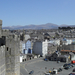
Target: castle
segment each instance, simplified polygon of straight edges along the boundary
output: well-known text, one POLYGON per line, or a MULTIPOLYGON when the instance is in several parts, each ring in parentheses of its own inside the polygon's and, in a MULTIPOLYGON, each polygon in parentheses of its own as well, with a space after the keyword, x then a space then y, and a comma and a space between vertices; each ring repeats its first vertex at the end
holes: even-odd
POLYGON ((20 49, 19 51, 20 47, 19 49, 20 43, 20 36, 13 34, 8 34, 9 30, 2 30, 2 20, 0 20, 0 75, 20 75, 20 60, 19 56, 21 55, 19 53, 20 49))

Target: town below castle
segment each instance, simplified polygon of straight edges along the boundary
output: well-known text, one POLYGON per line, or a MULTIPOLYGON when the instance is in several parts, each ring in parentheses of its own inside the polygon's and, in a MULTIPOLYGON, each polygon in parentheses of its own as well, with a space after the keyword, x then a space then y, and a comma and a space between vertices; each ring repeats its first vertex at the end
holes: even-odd
POLYGON ((0 20, 0 75, 75 75, 75 67, 74 69, 75 63, 75 28, 66 27, 64 28, 65 27, 60 28, 60 27, 57 29, 41 29, 37 30, 33 29, 13 30, 6 29, 2 29, 2 23, 5 21, 0 20))

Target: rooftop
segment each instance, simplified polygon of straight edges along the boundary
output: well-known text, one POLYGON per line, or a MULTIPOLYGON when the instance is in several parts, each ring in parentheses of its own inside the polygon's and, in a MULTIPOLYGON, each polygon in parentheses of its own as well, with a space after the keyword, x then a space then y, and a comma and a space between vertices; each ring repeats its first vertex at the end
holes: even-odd
POLYGON ((61 52, 75 52, 75 50, 61 50, 61 52))

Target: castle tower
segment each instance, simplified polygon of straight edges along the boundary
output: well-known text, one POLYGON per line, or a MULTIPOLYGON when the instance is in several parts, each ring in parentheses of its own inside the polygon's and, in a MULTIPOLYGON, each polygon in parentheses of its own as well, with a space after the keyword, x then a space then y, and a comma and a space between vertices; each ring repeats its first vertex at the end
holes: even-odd
POLYGON ((7 37, 4 37, 7 35, 4 35, 7 33, 3 32, 4 34, 2 34, 2 20, 0 20, 0 75, 20 75, 20 56, 19 51, 20 47, 19 49, 20 44, 19 46, 20 42, 20 37, 16 35, 10 35, 9 36, 9 33, 7 37), (2 35, 3 35, 3 36, 2 37, 2 35))
POLYGON ((20 45, 19 36, 15 35, 10 35, 6 40, 6 48, 5 52, 6 64, 6 75, 20 75, 20 58, 19 55, 20 57, 19 50, 20 52, 19 48, 20 50, 19 46, 20 47, 19 43, 20 45))
POLYGON ((0 20, 0 39, 2 35, 2 20, 0 20))

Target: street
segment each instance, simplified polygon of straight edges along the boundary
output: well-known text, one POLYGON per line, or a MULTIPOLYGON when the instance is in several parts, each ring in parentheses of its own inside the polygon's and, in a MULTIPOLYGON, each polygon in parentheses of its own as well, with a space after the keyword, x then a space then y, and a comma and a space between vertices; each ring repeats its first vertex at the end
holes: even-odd
MULTIPOLYGON (((57 69, 61 67, 61 65, 62 67, 64 63, 62 62, 58 63, 55 61, 45 61, 41 59, 43 58, 37 58, 35 59, 29 60, 25 62, 21 63, 21 67, 20 72, 21 70, 22 75, 30 75, 28 74, 31 70, 35 70, 34 71, 33 75, 41 75, 39 74, 44 75, 44 73, 48 71, 52 71, 53 68, 57 69)), ((63 71, 58 73, 57 75, 67 75, 72 72, 72 71, 74 67, 72 68, 71 68, 68 70, 63 69, 63 71)))

